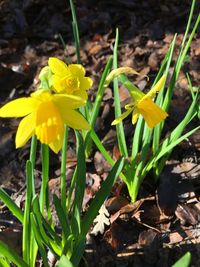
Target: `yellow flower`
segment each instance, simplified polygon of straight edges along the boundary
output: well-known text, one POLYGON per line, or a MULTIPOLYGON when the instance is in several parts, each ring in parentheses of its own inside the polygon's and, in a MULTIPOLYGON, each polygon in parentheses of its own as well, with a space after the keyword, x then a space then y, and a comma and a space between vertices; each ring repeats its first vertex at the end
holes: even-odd
POLYGON ((85 70, 83 66, 79 64, 71 64, 67 65, 62 61, 56 58, 49 58, 48 64, 53 74, 53 86, 56 92, 59 93, 64 93, 72 95, 78 96, 86 100, 88 96, 86 91, 92 86, 92 79, 88 77, 85 77, 85 70))
POLYGON ((25 97, 14 100, 10 102, 3 106, 0 110, 0 117, 24 117, 21 121, 18 128, 16 136, 16 148, 22 147, 31 137, 31 136, 35 134, 42 144, 46 144, 56 153, 61 149, 63 141, 64 131, 64 124, 76 129, 91 129, 88 123, 85 119, 76 109, 85 104, 84 100, 78 97, 64 94, 56 94, 52 95, 48 90, 38 90, 29 97, 25 97))
POLYGON ((164 74, 159 81, 156 84, 146 95, 140 91, 139 90, 135 91, 134 90, 130 91, 133 101, 125 106, 126 111, 112 122, 112 125, 115 125, 119 123, 131 113, 132 113, 132 124, 136 123, 139 116, 141 114, 146 122, 149 128, 152 128, 163 120, 169 115, 151 100, 155 97, 156 92, 160 91, 160 90, 163 86, 166 78, 164 74))

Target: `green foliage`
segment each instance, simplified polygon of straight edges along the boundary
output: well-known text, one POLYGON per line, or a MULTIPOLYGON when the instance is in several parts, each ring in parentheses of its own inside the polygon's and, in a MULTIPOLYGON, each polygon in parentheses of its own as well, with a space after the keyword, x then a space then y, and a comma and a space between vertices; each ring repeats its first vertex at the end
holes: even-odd
POLYGON ((173 267, 188 267, 190 264, 191 259, 191 255, 190 252, 188 252, 180 258, 176 263, 171 266, 173 267))

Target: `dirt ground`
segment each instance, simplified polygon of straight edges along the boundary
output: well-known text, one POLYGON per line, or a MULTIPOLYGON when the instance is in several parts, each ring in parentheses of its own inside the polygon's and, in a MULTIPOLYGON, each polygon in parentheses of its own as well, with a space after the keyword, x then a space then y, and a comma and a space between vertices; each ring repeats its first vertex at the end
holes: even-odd
MULTIPOLYGON (((190 251, 192 255, 192 266, 200 266, 200 205, 199 201, 200 185, 200 130, 192 136, 177 146, 161 176, 158 184, 154 184, 151 177, 147 177, 139 193, 138 200, 129 210, 122 208, 130 202, 125 186, 120 181, 115 185, 106 205, 109 212, 110 223, 102 233, 88 235, 84 263, 80 266, 99 267, 125 267, 129 266, 140 267, 169 267, 186 252, 190 251), (121 215, 116 217, 119 210, 121 215)), ((164 1, 158 0, 142 1, 128 0, 95 0, 77 0, 76 4, 81 44, 81 60, 87 71, 87 75, 92 77, 94 84, 89 94, 92 102, 94 100, 100 78, 108 58, 112 55, 116 26, 119 30, 119 66, 129 66, 149 76, 149 80, 138 78, 134 82, 142 90, 150 87, 173 38, 178 32, 173 63, 175 62, 185 29, 190 9, 191 1, 181 0, 164 1)), ((71 15, 68 1, 38 0, 0 0, 0 99, 1 105, 12 99, 30 94, 38 84, 38 74, 42 67, 46 65, 49 57, 54 56, 64 59, 70 58, 72 63, 76 63, 76 53, 72 36, 71 15), (61 36, 67 44, 63 49, 61 36)), ((25 163, 29 155, 30 142, 22 149, 16 150, 14 146, 15 134, 19 120, 14 119, 0 119, 0 184, 22 208, 24 203, 25 187, 25 163)), ((165 131, 169 132, 181 121, 191 102, 191 97, 186 76, 188 71, 194 86, 198 87, 200 83, 200 29, 198 29, 189 51, 189 55, 180 73, 169 114, 165 131)), ((117 152, 115 128, 110 126, 114 117, 112 85, 106 90, 95 130, 101 138, 104 145, 115 157, 117 152)), ((94 196, 110 169, 99 152, 94 148, 92 155, 87 165, 87 184, 84 201, 84 210, 88 207, 90 199, 94 196)), ((19 251, 21 239, 21 226, 9 212, 4 205, 0 202, 0 239, 6 242, 19 251)), ((59 164, 60 156, 52 153, 51 158, 50 185, 51 194, 59 192, 59 164)), ((67 166, 68 166, 68 180, 76 164, 74 134, 70 132, 67 166)), ((125 120, 125 134, 129 141, 134 129, 129 120, 125 120)), ((40 186, 41 163, 38 157, 35 173, 37 187, 40 186)), ((121 85, 120 90, 120 98, 123 107, 129 96, 121 85)), ((200 121, 196 119, 187 127, 190 129, 198 125, 200 121)), ((194 21, 198 14, 200 6, 198 1, 195 11, 194 21)))

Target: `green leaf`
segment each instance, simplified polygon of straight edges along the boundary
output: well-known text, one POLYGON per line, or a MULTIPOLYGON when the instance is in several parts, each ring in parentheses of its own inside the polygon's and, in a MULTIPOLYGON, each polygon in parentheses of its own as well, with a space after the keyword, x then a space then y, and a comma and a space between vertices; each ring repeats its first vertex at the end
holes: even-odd
POLYGON ((71 260, 70 262, 67 257, 63 255, 62 255, 59 261, 57 261, 55 266, 58 267, 74 267, 72 263, 71 264, 71 260))
POLYGON ((1 255, 2 255, 6 258, 11 262, 15 264, 18 267, 29 267, 29 266, 20 256, 19 257, 17 253, 6 244, 4 242, 0 241, 0 249, 1 255))
POLYGON ((80 220, 81 216, 82 205, 84 194, 85 189, 86 171, 86 163, 84 150, 84 146, 82 137, 78 131, 76 131, 77 149, 77 173, 76 177, 77 177, 76 181, 75 190, 75 196, 73 204, 73 217, 71 222, 72 226, 72 229, 74 236, 78 236, 81 230, 81 224, 80 220))
POLYGON ((171 266, 173 267, 188 267, 190 263, 191 259, 191 255, 190 252, 188 252, 180 258, 176 263, 171 266))
POLYGON ((23 229, 23 243, 22 247, 23 253, 23 259, 30 265, 30 253, 31 235, 31 228, 30 219, 31 205, 33 192, 32 191, 32 183, 31 179, 33 170, 32 164, 30 160, 29 159, 26 163, 26 197, 24 214, 23 229))
POLYGON ((1 188, 0 189, 0 198, 11 212, 22 224, 23 222, 24 216, 23 212, 15 203, 11 198, 6 192, 6 191, 1 188))
POLYGON ((64 211, 61 204, 61 200, 55 195, 53 196, 53 200, 55 207, 58 218, 62 229, 62 231, 64 235, 65 240, 69 239, 68 238, 71 234, 70 223, 68 217, 64 211))
MULTIPOLYGON (((120 123, 116 125, 116 129, 118 142, 119 149, 121 156, 128 157, 128 153, 127 148, 125 136, 123 125, 124 124, 120 123)), ((114 88, 114 104, 115 114, 115 118, 119 117, 121 114, 120 100, 119 95, 118 80, 116 77, 113 82, 114 88)), ((115 70, 118 66, 117 61, 117 52, 118 48, 119 36, 118 30, 117 28, 116 33, 115 42, 113 54, 113 67, 115 70)))
MULTIPOLYGON (((91 113, 89 120, 89 122, 92 128, 94 128, 96 123, 96 119, 97 119, 102 101, 102 100, 106 87, 104 87, 105 80, 111 69, 113 61, 113 59, 114 58, 110 57, 103 72, 99 85, 97 93, 93 107, 91 113)), ((91 136, 90 138, 90 133, 88 132, 85 139, 85 147, 86 155, 88 158, 91 152, 92 142, 91 136)))
POLYGON ((46 267, 50 266, 48 264, 47 252, 43 244, 43 239, 41 234, 39 230, 38 232, 38 225, 35 219, 33 214, 31 212, 30 216, 32 229, 38 246, 38 248, 43 260, 43 265, 46 267))

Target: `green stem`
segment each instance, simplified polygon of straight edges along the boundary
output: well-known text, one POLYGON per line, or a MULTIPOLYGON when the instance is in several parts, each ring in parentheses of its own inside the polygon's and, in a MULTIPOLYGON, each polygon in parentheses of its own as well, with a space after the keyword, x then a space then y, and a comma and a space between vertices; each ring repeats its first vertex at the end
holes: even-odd
POLYGON ((37 139, 35 135, 33 137, 32 135, 31 146, 29 160, 31 161, 32 165, 32 173, 31 177, 32 185, 32 192, 34 198, 35 195, 35 188, 34 173, 35 162, 36 156, 37 143, 37 139))
POLYGON ((68 128, 65 124, 65 129, 63 145, 62 150, 61 168, 61 182, 60 180, 61 186, 61 204, 64 211, 66 211, 66 167, 67 153, 68 135, 68 128))
POLYGON ((26 166, 26 196, 25 207, 23 225, 23 244, 22 248, 23 252, 23 258, 28 265, 30 265, 30 248, 31 234, 30 215, 31 210, 32 194, 32 183, 31 179, 32 175, 32 165, 31 161, 27 161, 26 166))
POLYGON ((49 208, 49 204, 48 189, 49 171, 49 149, 47 145, 43 144, 42 145, 42 180, 40 196, 40 205, 41 213, 44 214, 45 204, 47 211, 49 208))

